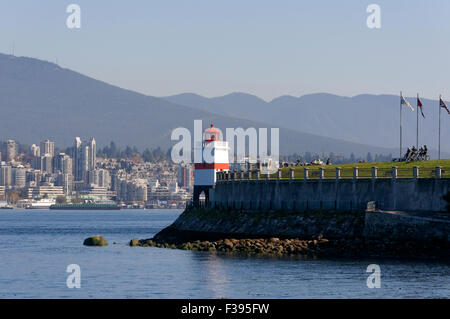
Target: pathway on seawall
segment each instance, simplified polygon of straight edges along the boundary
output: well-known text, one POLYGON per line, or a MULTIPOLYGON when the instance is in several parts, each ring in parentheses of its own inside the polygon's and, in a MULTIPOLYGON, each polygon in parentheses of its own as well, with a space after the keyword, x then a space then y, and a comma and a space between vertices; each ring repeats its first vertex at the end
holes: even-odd
POLYGON ((395 215, 402 216, 410 218, 414 218, 431 221, 441 222, 446 223, 450 223, 450 213, 441 212, 419 211, 383 211, 382 209, 381 213, 385 213, 395 215))

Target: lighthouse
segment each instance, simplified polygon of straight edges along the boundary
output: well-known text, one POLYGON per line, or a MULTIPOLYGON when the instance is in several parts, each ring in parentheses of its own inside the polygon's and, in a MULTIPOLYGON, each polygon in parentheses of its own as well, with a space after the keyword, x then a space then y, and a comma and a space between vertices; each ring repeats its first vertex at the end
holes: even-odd
POLYGON ((209 202, 210 196, 210 191, 215 188, 216 178, 216 172, 229 171, 228 150, 228 143, 221 140, 221 132, 211 124, 210 128, 206 129, 203 134, 202 141, 195 145, 194 168, 194 189, 193 200, 196 205, 199 201, 199 196, 203 191, 205 195, 205 203, 209 202))

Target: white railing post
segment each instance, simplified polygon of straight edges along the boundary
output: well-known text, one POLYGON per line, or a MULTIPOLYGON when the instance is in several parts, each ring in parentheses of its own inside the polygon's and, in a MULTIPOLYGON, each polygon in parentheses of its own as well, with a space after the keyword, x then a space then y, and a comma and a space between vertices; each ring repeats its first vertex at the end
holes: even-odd
POLYGON ((378 175, 378 168, 376 167, 372 167, 372 178, 373 180, 377 179, 378 175))
POLYGON ((353 179, 358 179, 359 173, 359 168, 357 167, 353 167, 353 179))
POLYGON ((419 171, 419 167, 418 166, 414 166, 413 169, 413 177, 414 179, 418 179, 419 177, 419 173, 420 175, 419 171))
POLYGON ((441 166, 437 166, 435 169, 435 171, 436 179, 440 179, 442 176, 442 168, 441 166))
POLYGON ((399 167, 395 166, 393 167, 392 168, 392 179, 397 179, 398 175, 398 168, 399 167))

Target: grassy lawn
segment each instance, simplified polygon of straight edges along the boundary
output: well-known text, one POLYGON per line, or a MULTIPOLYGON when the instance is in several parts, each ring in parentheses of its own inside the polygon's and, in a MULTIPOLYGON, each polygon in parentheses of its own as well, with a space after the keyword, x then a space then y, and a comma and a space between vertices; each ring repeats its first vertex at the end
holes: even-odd
MULTIPOLYGON (((358 167, 359 171, 358 176, 361 178, 372 178, 372 167, 378 167, 378 178, 392 178, 392 167, 395 166, 398 168, 398 178, 409 178, 413 177, 413 167, 415 166, 419 167, 419 177, 424 178, 430 178, 435 177, 435 170, 436 166, 442 166, 442 177, 446 178, 450 178, 450 160, 433 160, 431 161, 405 162, 382 162, 360 163, 329 165, 314 165, 294 167, 296 179, 304 179, 304 169, 305 167, 309 169, 309 178, 319 178, 319 169, 324 168, 324 177, 327 179, 334 179, 336 176, 336 168, 341 167, 341 178, 353 178, 353 167, 358 167)), ((289 178, 289 174, 290 168, 282 168, 282 178, 289 178)), ((272 174, 271 178, 276 178, 276 174, 272 174)))

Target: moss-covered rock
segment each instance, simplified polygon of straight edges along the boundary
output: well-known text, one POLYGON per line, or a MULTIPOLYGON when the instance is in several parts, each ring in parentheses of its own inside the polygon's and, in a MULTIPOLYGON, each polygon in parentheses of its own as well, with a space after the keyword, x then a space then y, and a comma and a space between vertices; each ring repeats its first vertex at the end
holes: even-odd
POLYGON ((139 240, 135 239, 131 239, 129 245, 130 246, 134 247, 135 246, 139 246, 140 242, 139 244, 139 240))
POLYGON ((107 246, 108 244, 106 240, 100 235, 97 235, 86 238, 85 241, 84 239, 83 245, 90 246, 107 246))

